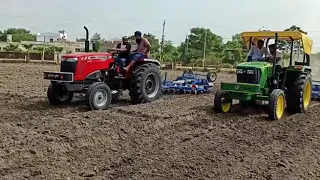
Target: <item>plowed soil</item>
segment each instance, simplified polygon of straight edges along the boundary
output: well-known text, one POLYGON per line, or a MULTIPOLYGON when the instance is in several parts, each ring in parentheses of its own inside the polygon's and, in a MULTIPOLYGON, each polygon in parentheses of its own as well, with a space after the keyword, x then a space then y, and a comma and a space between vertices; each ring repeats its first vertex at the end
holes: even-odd
MULTIPOLYGON (((132 106, 127 96, 123 96, 120 103, 109 110, 101 111, 88 111, 81 101, 75 101, 71 106, 55 107, 48 105, 46 98, 46 89, 49 83, 42 79, 42 72, 46 70, 58 70, 57 66, 51 65, 19 64, 0 64, 0 179, 133 179, 231 179, 320 179, 320 106, 313 106, 307 114, 288 115, 283 121, 268 121, 264 108, 257 107, 249 111, 241 111, 236 105, 232 113, 226 114, 214 114, 213 109, 213 94, 199 95, 182 95, 166 96, 162 99, 152 103, 132 106)), ((218 81, 235 81, 234 76, 230 74, 218 74, 218 81)), ((169 71, 171 79, 182 72, 169 71)))

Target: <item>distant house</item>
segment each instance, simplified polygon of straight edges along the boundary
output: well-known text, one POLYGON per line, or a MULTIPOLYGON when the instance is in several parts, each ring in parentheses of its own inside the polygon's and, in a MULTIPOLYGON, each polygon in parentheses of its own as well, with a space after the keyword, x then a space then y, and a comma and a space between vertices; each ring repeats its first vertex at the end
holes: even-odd
POLYGON ((54 33, 56 32, 50 32, 38 33, 36 37, 36 41, 39 42, 55 42, 63 40, 66 40, 67 38, 67 33, 64 31, 57 31, 59 32, 54 33))

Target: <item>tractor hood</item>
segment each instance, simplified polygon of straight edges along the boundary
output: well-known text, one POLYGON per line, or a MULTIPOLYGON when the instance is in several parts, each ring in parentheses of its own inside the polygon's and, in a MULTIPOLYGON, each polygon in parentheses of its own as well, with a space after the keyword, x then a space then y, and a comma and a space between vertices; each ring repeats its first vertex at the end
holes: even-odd
POLYGON ((253 62, 244 62, 237 65, 237 68, 258 68, 260 69, 268 67, 272 67, 273 65, 272 63, 266 62, 262 62, 257 61, 253 62))
POLYGON ((66 58, 75 58, 87 56, 112 56, 112 54, 111 53, 103 52, 75 52, 77 53, 66 54, 61 57, 66 58))

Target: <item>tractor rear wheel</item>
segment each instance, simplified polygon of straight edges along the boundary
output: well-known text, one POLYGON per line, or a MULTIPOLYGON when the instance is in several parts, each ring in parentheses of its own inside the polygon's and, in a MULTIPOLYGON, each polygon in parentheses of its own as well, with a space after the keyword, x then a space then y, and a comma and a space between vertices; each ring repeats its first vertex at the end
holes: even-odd
POLYGON ((311 74, 309 73, 300 73, 295 79, 288 83, 287 92, 287 108, 288 112, 293 113, 303 113, 307 111, 311 103, 312 91, 312 81, 311 74))
POLYGON ((286 102, 285 95, 283 91, 284 90, 278 89, 274 89, 276 90, 273 90, 269 97, 268 111, 268 115, 269 119, 274 120, 280 120, 282 117, 284 113, 286 102))
POLYGON ((223 113, 230 112, 232 104, 232 99, 230 98, 229 97, 227 93, 220 90, 218 90, 215 95, 214 102, 214 108, 217 113, 223 113))
POLYGON ((132 104, 148 103, 158 99, 161 95, 162 94, 161 87, 162 82, 161 79, 161 74, 159 68, 159 67, 154 64, 150 63, 149 63, 138 66, 134 71, 132 77, 132 85, 130 89, 129 96, 130 94, 132 104))
POLYGON ((49 101, 50 104, 55 105, 63 105, 68 104, 72 101, 73 97, 73 92, 69 92, 64 85, 60 85, 53 83, 51 84, 50 84, 47 90, 47 97, 49 101))
POLYGON ((112 98, 112 94, 110 89, 108 85, 102 82, 95 82, 97 83, 93 83, 86 93, 85 99, 85 103, 90 109, 95 110, 102 110, 106 109, 110 107, 112 98))

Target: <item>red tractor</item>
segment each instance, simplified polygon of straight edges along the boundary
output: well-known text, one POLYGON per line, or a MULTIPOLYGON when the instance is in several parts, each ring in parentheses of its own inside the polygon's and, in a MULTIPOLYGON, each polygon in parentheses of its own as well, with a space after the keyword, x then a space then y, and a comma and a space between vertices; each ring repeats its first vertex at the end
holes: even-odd
POLYGON ((47 91, 47 97, 51 105, 58 105, 67 104, 72 101, 74 93, 85 93, 85 103, 91 110, 107 109, 111 104, 111 100, 117 100, 122 90, 127 90, 128 88, 132 104, 147 103, 158 99, 161 95, 161 80, 160 65, 159 61, 151 59, 142 59, 136 62, 132 68, 121 76, 119 67, 114 59, 117 53, 113 52, 104 53, 100 52, 89 52, 89 34, 88 29, 84 27, 86 31, 85 52, 63 55, 60 68, 60 72, 44 72, 44 79, 47 79, 51 81, 47 91))

